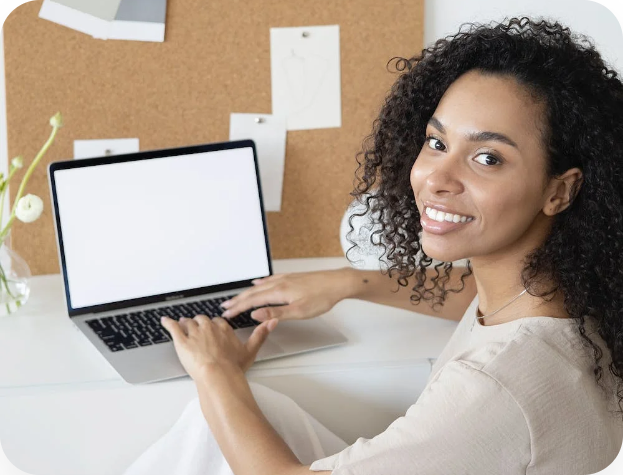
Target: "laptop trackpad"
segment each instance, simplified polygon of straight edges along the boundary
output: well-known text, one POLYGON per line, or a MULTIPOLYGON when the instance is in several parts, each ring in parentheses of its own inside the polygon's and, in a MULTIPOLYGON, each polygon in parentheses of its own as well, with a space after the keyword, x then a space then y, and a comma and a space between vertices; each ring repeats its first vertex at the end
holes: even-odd
MULTIPOLYGON (((260 349, 256 358, 256 361, 263 359, 272 357, 283 354, 285 353, 284 349, 279 345, 270 340, 270 336, 263 344, 260 349)), ((246 328, 244 329, 240 329, 235 331, 235 333, 241 341, 246 342, 250 336, 253 331, 253 328, 246 328)))

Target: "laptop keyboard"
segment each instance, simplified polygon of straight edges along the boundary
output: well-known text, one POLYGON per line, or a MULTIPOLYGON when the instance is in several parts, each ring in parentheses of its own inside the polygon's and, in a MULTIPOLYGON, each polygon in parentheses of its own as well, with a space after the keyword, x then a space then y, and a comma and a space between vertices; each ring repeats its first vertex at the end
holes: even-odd
MULTIPOLYGON (((178 321, 181 317, 192 318, 199 314, 207 315, 211 318, 221 315, 222 311, 219 305, 235 295, 221 297, 130 313, 94 319, 86 321, 87 324, 113 352, 172 341, 170 334, 160 323, 161 316, 167 316, 178 321)), ((234 329, 258 326, 260 322, 252 319, 249 314, 255 309, 251 309, 233 318, 225 319, 234 329)))

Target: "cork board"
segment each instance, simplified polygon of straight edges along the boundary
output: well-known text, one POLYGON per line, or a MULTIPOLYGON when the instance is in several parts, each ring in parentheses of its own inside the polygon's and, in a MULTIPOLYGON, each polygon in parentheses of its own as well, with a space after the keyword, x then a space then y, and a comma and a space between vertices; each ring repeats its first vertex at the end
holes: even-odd
MULTIPOLYGON (((225 0, 168 0, 165 43, 96 40, 89 36, 38 18, 41 0, 23 4, 11 13, 4 25, 8 141, 9 159, 22 153, 29 164, 50 131, 48 120, 57 110, 62 112, 66 125, 29 182, 27 191, 43 198, 46 211, 34 224, 15 223, 12 232, 12 247, 26 259, 34 275, 60 272, 47 179, 47 163, 73 157, 73 140, 139 137, 141 150, 159 149, 228 140, 230 112, 271 113, 270 27, 340 25, 342 104, 342 128, 288 132, 281 212, 266 213, 273 259, 343 256, 339 238, 340 221, 349 203, 356 163, 355 157, 396 75, 388 72, 385 65, 394 56, 410 56, 423 48, 423 0, 363 0, 343 2, 332 0, 260 0, 252 2, 225 0)), ((11 188, 11 200, 18 189, 15 183, 11 188)))

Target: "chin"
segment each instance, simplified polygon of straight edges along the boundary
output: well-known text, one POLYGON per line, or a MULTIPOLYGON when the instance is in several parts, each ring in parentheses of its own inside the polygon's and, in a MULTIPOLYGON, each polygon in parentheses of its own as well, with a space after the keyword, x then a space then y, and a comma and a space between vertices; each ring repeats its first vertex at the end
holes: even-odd
POLYGON ((467 258, 463 253, 456 252, 455 250, 451 250, 446 247, 439 247, 427 245, 424 238, 422 242, 422 251, 429 257, 437 261, 446 262, 452 262, 467 258))

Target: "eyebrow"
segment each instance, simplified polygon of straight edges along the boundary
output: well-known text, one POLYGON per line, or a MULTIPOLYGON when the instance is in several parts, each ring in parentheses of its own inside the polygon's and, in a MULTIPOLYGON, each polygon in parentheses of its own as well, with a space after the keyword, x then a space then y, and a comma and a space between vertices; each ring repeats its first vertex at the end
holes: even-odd
MULTIPOLYGON (((474 132, 467 135, 467 139, 473 142, 496 141, 501 142, 514 147, 518 148, 517 144, 511 139, 507 136, 498 132, 484 131, 479 132, 474 132)), ((429 121, 428 124, 434 127, 439 131, 444 134, 446 133, 445 127, 443 125, 438 119, 433 116, 429 121)))

